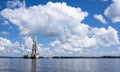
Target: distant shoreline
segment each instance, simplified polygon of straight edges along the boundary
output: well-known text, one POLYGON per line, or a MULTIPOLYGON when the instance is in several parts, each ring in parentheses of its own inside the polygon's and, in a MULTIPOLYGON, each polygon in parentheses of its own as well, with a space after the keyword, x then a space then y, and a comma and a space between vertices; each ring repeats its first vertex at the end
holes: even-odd
MULTIPOLYGON (((86 59, 84 58, 89 59, 94 58, 92 59, 99 58, 120 58, 120 56, 106 56, 94 57, 76 57, 64 56, 56 56, 52 57, 41 57, 37 59, 52 59, 50 58, 55 59, 86 59)), ((24 57, 11 57, 5 56, 1 56, 0 58, 22 58, 24 57)), ((25 59, 30 59, 32 58, 23 58, 25 59)))

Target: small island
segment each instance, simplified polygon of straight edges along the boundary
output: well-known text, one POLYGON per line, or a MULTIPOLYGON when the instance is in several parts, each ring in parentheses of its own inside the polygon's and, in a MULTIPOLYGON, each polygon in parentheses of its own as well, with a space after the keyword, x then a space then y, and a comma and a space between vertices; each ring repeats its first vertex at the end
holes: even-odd
POLYGON ((24 55, 24 56, 22 57, 26 59, 30 57, 28 55, 24 55))
POLYGON ((52 59, 50 58, 55 59, 83 59, 84 58, 89 59, 93 58, 91 59, 98 58, 120 58, 120 56, 101 56, 97 57, 93 56, 87 56, 89 57, 85 56, 78 56, 80 57, 76 56, 78 57, 72 56, 59 56, 47 57, 39 56, 38 58, 34 58, 27 56, 29 55, 24 55, 24 57, 22 58, 27 59, 42 59, 40 58, 45 59, 52 59))

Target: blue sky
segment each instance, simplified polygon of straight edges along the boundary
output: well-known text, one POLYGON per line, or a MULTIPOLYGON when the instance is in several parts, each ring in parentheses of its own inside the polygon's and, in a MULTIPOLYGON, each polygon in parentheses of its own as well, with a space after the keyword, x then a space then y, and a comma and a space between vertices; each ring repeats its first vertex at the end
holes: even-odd
POLYGON ((38 47, 40 55, 45 56, 56 56, 54 55, 61 56, 92 56, 111 55, 120 55, 119 51, 120 49, 120 39, 119 41, 120 35, 120 25, 119 27, 120 19, 120 12, 119 14, 120 8, 120 0, 68 0, 0 0, 0 56, 22 56, 25 54, 31 54, 32 42, 33 36, 35 32, 37 36, 38 46, 38 47))

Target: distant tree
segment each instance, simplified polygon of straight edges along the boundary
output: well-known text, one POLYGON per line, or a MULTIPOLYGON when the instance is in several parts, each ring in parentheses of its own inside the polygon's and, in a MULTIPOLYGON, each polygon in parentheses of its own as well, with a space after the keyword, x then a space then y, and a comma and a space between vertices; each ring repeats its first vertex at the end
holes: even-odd
POLYGON ((23 58, 25 58, 25 59, 30 57, 28 55, 24 55, 23 58))

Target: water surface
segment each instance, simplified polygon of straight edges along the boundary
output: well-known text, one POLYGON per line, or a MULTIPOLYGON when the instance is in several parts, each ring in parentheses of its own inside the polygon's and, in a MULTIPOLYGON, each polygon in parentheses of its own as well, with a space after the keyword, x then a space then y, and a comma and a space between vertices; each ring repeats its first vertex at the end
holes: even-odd
POLYGON ((29 59, 15 58, 0 58, 0 72, 120 72, 120 58, 116 59, 118 58, 112 59, 109 58, 107 59, 100 58, 96 59, 36 59, 38 60, 33 59, 29 59))

